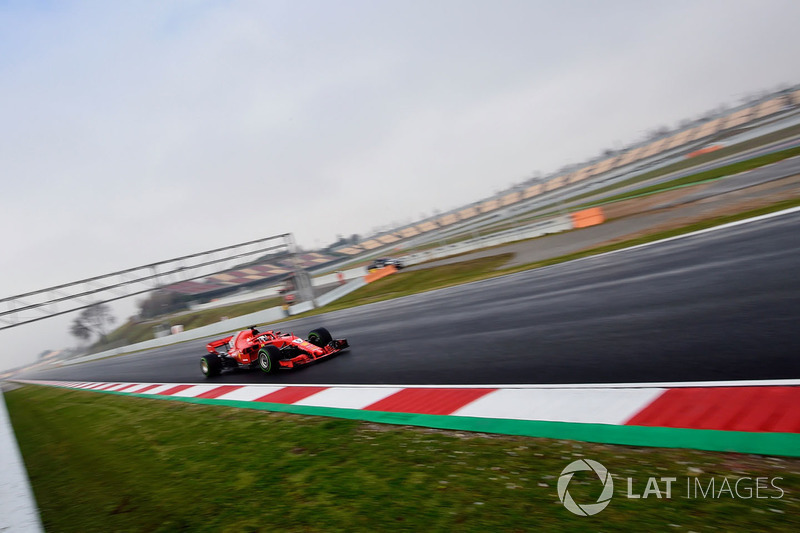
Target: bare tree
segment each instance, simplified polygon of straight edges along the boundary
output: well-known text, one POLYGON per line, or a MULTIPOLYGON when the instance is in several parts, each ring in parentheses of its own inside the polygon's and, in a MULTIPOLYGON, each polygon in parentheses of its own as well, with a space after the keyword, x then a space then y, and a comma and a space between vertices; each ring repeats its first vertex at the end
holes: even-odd
POLYGON ((74 336, 82 340, 89 340, 93 335, 97 335, 99 340, 104 340, 107 333, 107 327, 111 325, 115 322, 115 318, 111 313, 110 307, 105 304, 95 304, 82 310, 71 326, 70 333, 74 336))
POLYGON ((77 338, 84 341, 88 340, 91 336, 91 331, 82 323, 77 319, 73 323, 70 329, 70 333, 77 338))

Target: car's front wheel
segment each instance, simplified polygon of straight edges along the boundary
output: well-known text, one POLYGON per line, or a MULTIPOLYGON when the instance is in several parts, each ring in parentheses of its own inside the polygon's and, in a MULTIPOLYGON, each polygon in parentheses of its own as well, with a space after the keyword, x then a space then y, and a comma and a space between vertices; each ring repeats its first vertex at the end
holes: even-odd
POLYGON ((328 330, 324 327, 320 327, 313 330, 308 334, 308 342, 309 342, 319 347, 324 347, 328 345, 332 340, 332 336, 328 330))
POLYGON ((271 373, 277 371, 280 366, 279 361, 281 358, 281 353, 279 349, 273 346, 268 345, 261 348, 258 353, 258 363, 261 370, 266 373, 271 373))

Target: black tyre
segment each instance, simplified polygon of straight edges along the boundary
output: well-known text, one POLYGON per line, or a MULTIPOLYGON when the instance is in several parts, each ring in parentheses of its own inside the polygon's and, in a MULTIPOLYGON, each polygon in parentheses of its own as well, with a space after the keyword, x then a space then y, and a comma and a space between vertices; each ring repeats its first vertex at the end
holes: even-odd
POLYGON ((329 331, 325 327, 321 327, 313 330, 308 334, 308 342, 320 347, 323 347, 327 345, 332 341, 332 337, 329 331))
POLYGON ((279 361, 282 357, 279 349, 273 346, 268 345, 261 348, 258 353, 258 360, 259 366, 263 372, 268 373, 276 372, 280 368, 279 361))
POLYGON ((211 377, 216 376, 220 374, 222 368, 222 364, 219 357, 214 354, 209 354, 201 357, 201 370, 206 377, 211 377))

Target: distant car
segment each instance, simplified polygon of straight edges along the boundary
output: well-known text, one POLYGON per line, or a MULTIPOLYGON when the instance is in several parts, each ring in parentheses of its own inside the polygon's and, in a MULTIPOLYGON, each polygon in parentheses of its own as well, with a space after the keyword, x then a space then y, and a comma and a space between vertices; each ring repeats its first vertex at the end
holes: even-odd
POLYGON ((401 260, 392 258, 378 258, 373 261, 367 268, 368 271, 371 271, 383 268, 387 266, 393 266, 399 270, 405 267, 404 263, 401 260))
POLYGON ((347 339, 333 339, 328 330, 322 327, 312 330, 305 340, 292 334, 273 331, 260 332, 254 326, 233 335, 207 343, 207 349, 209 353, 201 358, 201 370, 206 377, 218 376, 224 368, 243 368, 248 369, 259 368, 263 371, 269 373, 285 369, 291 369, 317 361, 347 349, 349 345, 347 339))

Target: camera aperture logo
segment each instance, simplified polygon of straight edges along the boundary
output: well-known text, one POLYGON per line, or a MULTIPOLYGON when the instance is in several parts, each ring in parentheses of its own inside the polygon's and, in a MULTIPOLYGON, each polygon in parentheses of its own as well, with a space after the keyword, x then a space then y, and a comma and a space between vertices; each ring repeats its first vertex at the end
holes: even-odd
MULTIPOLYGON (((691 499, 781 499, 787 493, 778 483, 784 477, 710 476, 702 479, 696 475, 703 472, 696 468, 693 474, 680 478, 676 476, 648 476, 645 484, 641 478, 638 482, 632 477, 622 478, 627 484, 626 498, 640 501, 650 498, 669 500, 674 498, 691 499), (685 493, 682 489, 683 483, 685 479, 685 493)), ((608 506, 613 495, 614 487, 612 476, 602 464, 590 459, 581 459, 572 462, 562 471, 557 484, 557 490, 559 499, 566 509, 579 516, 590 516, 600 513, 608 506), (603 486, 602 491, 596 502, 577 503, 568 490, 575 473, 583 471, 594 472, 603 486)))
POLYGON ((562 472, 558 480, 557 489, 559 498, 567 510, 577 515, 584 516, 589 516, 597 514, 607 507, 613 495, 613 481, 612 477, 606 468, 598 462, 590 459, 580 459, 569 464, 562 472), (568 486, 574 474, 580 471, 593 471, 598 477, 603 484, 603 490, 597 502, 580 504, 576 503, 568 491, 568 486))

